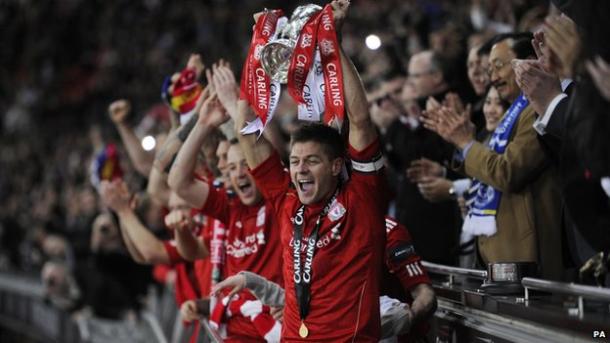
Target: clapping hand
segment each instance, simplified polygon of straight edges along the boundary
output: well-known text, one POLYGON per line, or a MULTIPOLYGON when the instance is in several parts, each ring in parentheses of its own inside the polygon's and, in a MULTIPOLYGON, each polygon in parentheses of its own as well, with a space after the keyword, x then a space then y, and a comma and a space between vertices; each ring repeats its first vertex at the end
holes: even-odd
POLYGON ((539 61, 531 60, 512 60, 512 66, 516 76, 516 82, 526 97, 530 102, 535 111, 540 115, 544 114, 548 106, 555 96, 561 93, 561 86, 558 78, 554 75, 545 71, 539 61))
POLYGON ((215 91, 213 84, 209 84, 200 97, 201 105, 199 109, 199 114, 198 123, 211 126, 212 127, 218 127, 225 122, 230 118, 227 114, 224 108, 218 99, 217 93, 215 91))
POLYGON ((592 78, 601 95, 608 101, 610 101, 610 65, 599 56, 597 56, 592 60, 586 62, 586 67, 592 78))
POLYGON ((560 64, 559 70, 560 74, 559 76, 565 78, 570 78, 573 74, 573 67, 577 57, 580 53, 581 41, 575 23, 566 16, 553 16, 549 17, 545 20, 544 31, 544 40, 551 50, 557 57, 560 64))
POLYGON ((450 180, 442 177, 431 177, 427 176, 422 178, 418 184, 418 188, 422 196, 427 200, 434 203, 446 200, 450 198, 450 193, 449 191, 453 184, 450 180))
POLYGON ((211 77, 211 82, 215 90, 219 100, 222 105, 227 111, 231 118, 235 118, 237 114, 238 89, 235 77, 228 63, 224 63, 221 59, 220 63, 213 66, 213 71, 211 77))
POLYGON ((434 111, 425 111, 422 115, 421 120, 425 128, 426 128, 438 134, 446 141, 451 143, 461 150, 474 139, 475 131, 475 126, 470 120, 471 107, 468 105, 462 114, 455 111, 456 110, 444 106, 434 111))
POLYGON ((434 161, 430 160, 426 158, 420 158, 422 159, 412 160, 410 167, 406 171, 407 178, 413 183, 417 183, 421 181, 425 177, 442 177, 444 173, 444 167, 440 164, 434 161))

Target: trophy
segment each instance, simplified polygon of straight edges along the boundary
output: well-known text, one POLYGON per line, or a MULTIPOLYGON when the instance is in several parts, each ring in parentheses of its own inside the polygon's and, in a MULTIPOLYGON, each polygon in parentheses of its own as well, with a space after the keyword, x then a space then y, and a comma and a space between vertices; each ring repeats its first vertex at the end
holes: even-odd
POLYGON ((313 4, 308 4, 296 8, 288 22, 282 27, 277 35, 277 39, 272 40, 264 46, 261 52, 261 63, 263 68, 267 74, 272 80, 283 84, 287 83, 289 66, 293 51, 297 43, 300 34, 303 28, 310 18, 321 11, 323 7, 313 4))

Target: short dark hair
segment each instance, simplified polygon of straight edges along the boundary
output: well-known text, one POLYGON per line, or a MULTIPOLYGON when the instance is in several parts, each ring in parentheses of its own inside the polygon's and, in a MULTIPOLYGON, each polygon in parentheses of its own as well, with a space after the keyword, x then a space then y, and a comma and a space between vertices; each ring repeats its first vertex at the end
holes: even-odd
POLYGON ((344 158, 346 154, 346 147, 343 138, 337 130, 320 123, 306 123, 296 130, 291 136, 291 141, 290 145, 291 147, 296 143, 315 142, 321 145, 331 160, 337 158, 344 158))
POLYGON ((489 54, 493 45, 494 45, 508 39, 512 39, 511 49, 515 54, 517 59, 525 59, 529 57, 535 57, 536 55, 531 42, 533 38, 533 34, 530 32, 521 32, 519 33, 507 33, 499 34, 493 37, 484 44, 479 50, 479 54, 489 54))

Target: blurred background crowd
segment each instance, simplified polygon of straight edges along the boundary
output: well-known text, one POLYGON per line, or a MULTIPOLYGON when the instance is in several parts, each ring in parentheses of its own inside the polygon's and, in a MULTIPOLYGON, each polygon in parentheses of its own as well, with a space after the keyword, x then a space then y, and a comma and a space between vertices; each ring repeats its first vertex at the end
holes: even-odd
MULTIPOLYGON (((0 54, 1 67, 0 86, 1 139, 0 216, 3 247, 0 268, 36 269, 40 262, 25 246, 36 246, 45 234, 59 234, 78 246, 79 253, 85 253, 92 221, 99 210, 97 197, 89 181, 89 163, 94 151, 104 143, 118 138, 106 113, 109 102, 119 97, 131 100, 135 115, 128 119, 135 125, 142 122, 141 135, 163 131, 143 120, 148 117, 167 124, 169 112, 159 98, 159 89, 164 77, 181 66, 190 52, 200 52, 208 64, 222 57, 230 61, 233 66, 240 66, 247 51, 252 13, 263 8, 283 8, 288 14, 298 5, 275 1, 190 1, 179 4, 157 0, 142 1, 90 2, 71 0, 67 1, 1 1, 0 6, 0 35, 5 47, 0 54)), ((542 1, 421 1, 356 1, 344 31, 343 46, 356 63, 369 89, 395 73, 405 74, 409 55, 428 47, 456 59, 465 58, 468 39, 480 41, 498 31, 509 31, 513 28, 535 28, 543 19, 549 3, 542 1), (377 50, 367 49, 364 39, 374 33, 384 44, 377 50), (473 6, 478 6, 479 22, 473 22, 473 6)), ((466 82, 465 63, 456 64, 462 82, 466 82)), ((128 159, 122 159, 130 176, 128 159)))
MULTIPOLYGON (((130 1, 93 1, 73 0, 51 1, 0 1, 0 139, 0 271, 40 273, 46 261, 60 259, 82 270, 82 282, 94 284, 97 276, 121 289, 131 307, 152 280, 152 270, 132 264, 123 246, 115 218, 104 208, 91 181, 91 164, 95 155, 109 143, 117 143, 120 165, 132 191, 145 191, 147 181, 132 163, 108 114, 108 104, 119 98, 129 99, 132 109, 127 121, 140 140, 147 136, 156 137, 157 147, 162 143, 159 135, 169 130, 171 113, 159 95, 163 78, 183 68, 190 53, 200 53, 206 66, 224 57, 238 75, 251 37, 252 13, 264 8, 283 8, 287 14, 301 3, 280 1, 229 1, 223 0, 175 2, 158 0, 130 1)), ((510 104, 502 101, 501 84, 488 73, 506 66, 487 60, 491 49, 490 39, 500 33, 543 31, 546 16, 561 13, 544 0, 354 0, 343 31, 342 45, 358 69, 369 94, 370 112, 382 136, 388 160, 390 182, 397 191, 390 213, 409 229, 424 261, 481 268, 473 239, 461 233, 466 187, 456 181, 465 179, 450 168, 455 144, 437 127, 432 130, 418 119, 423 111, 432 117, 437 107, 428 97, 456 109, 470 108, 478 132, 492 131, 510 104), (498 88, 488 92, 491 82, 498 88)), ((562 225, 596 227, 594 234, 565 229, 552 234, 560 248, 554 259, 563 261, 553 278, 578 281, 578 271, 593 255, 608 250, 608 196, 601 193, 600 180, 610 174, 607 135, 609 129, 607 92, 594 87, 593 70, 608 73, 608 61, 591 66, 584 64, 599 55, 607 61, 610 56, 604 42, 604 1, 593 1, 586 9, 569 13, 580 33, 588 35, 579 42, 582 54, 573 57, 556 56, 558 64, 569 62, 570 73, 557 74, 557 79, 572 79, 583 85, 580 95, 590 96, 581 112, 589 111, 596 119, 578 121, 567 128, 577 130, 574 143, 577 159, 555 150, 553 162, 560 169, 573 162, 585 166, 575 173, 598 186, 591 192, 564 199, 582 186, 581 181, 556 184, 553 196, 560 209, 551 214, 562 225), (589 210, 566 210, 573 202, 589 202, 589 210)), ((294 128, 297 112, 289 99, 279 106, 276 120, 286 137, 294 128)), ((143 219, 158 237, 166 237, 160 207, 143 219)), ((532 53, 512 58, 536 58, 530 36, 524 38, 532 53)), ((535 196, 531 202, 555 201, 535 196)), ((157 281, 164 282, 168 279, 155 273, 157 281)), ((100 315, 115 316, 102 310, 100 315)))

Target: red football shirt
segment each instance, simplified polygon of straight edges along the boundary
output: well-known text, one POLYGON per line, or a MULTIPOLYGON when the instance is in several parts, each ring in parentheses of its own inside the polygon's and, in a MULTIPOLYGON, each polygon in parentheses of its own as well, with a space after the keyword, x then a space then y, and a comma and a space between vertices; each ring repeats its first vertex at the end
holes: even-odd
MULTIPOLYGON (((380 271, 382 264, 385 238, 382 209, 384 202, 379 188, 384 179, 380 172, 367 173, 353 172, 350 179, 340 189, 335 202, 331 206, 328 215, 324 217, 320 228, 312 265, 312 271, 310 311, 304 322, 309 331, 309 336, 302 340, 298 333, 301 322, 293 278, 293 226, 292 219, 301 204, 295 190, 289 187, 290 179, 276 153, 251 172, 266 198, 271 200, 274 212, 280 222, 284 265, 283 269, 286 293, 282 332, 282 341, 351 342, 378 342, 380 335, 379 297, 380 271)), ((313 230, 316 220, 326 204, 307 205, 304 216, 305 220, 302 244, 302 261, 305 261, 305 251, 308 237, 313 230)), ((375 142, 360 153, 350 148, 350 156, 353 160, 368 161, 379 152, 379 143, 375 142)))
POLYGON ((178 306, 181 306, 184 301, 196 299, 200 297, 198 284, 194 274, 194 266, 193 262, 188 261, 182 258, 179 254, 174 240, 167 240, 162 242, 169 257, 170 265, 176 272, 175 289, 175 297, 178 306))
MULTIPOLYGON (((180 306, 185 300, 193 300, 199 298, 201 295, 199 287, 199 283, 196 277, 195 272, 194 262, 188 261, 179 254, 176 243, 175 238, 163 241, 163 245, 168 256, 170 265, 173 267, 176 273, 175 290, 175 295, 178 306, 180 306)), ((199 236, 204 228, 196 213, 192 213, 194 219, 197 225, 192 230, 193 236, 199 236)), ((173 231, 170 231, 173 237, 173 231)))
MULTIPOLYGON (((280 234, 278 223, 273 214, 271 203, 265 199, 260 205, 250 206, 243 205, 237 197, 230 199, 224 191, 211 188, 210 192, 201 212, 211 216, 224 223, 227 228, 226 237, 226 257, 224 269, 226 277, 234 275, 241 271, 250 271, 260 275, 278 284, 283 286, 282 267, 282 258, 280 246, 280 234)), ((228 339, 242 342, 251 341, 264 341, 260 336, 249 319, 241 317, 232 317, 227 326, 228 339)))
MULTIPOLYGON (((211 282, 212 266, 209 257, 201 259, 194 260, 195 275, 197 279, 200 292, 202 297, 208 297, 211 291, 211 282)), ((212 234, 212 226, 207 223, 200 232, 200 237, 207 248, 210 252, 210 242, 212 234)))
MULTIPOLYGON (((386 216, 385 220, 386 236, 386 265, 389 272, 393 276, 388 276, 383 280, 382 293, 386 294, 409 304, 413 302, 410 292, 419 284, 426 284, 430 285, 431 281, 425 269, 421 263, 421 257, 417 254, 410 234, 406 228, 394 219, 386 216), (397 290, 397 280, 402 288, 397 290)), ((429 329, 428 322, 422 322, 411 328, 410 333, 398 337, 398 342, 404 343, 415 342, 425 336, 429 329)))

